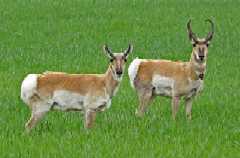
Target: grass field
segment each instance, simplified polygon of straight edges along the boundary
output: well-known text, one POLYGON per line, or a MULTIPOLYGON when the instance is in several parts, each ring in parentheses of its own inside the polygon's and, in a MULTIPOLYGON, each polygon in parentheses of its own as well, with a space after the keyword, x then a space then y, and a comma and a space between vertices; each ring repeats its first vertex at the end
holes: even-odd
POLYGON ((183 0, 179 1, 171 0, 166 1, 160 0, 136 0, 132 1, 124 0, 68 0, 63 1, 57 0, 0 0, 0 7, 0 134, 0 158, 33 157, 51 158, 56 157, 141 157, 180 157, 185 158, 222 157, 235 158, 240 157, 240 105, 239 96, 240 92, 239 69, 240 46, 239 42, 240 32, 240 24, 239 11, 240 1, 227 0, 183 0), (61 112, 50 112, 34 130, 30 135, 24 134, 24 125, 30 114, 28 107, 20 99, 20 86, 23 79, 28 73, 40 73, 47 70, 56 71, 63 71, 71 73, 103 73, 107 70, 108 60, 102 52, 102 45, 107 43, 115 52, 127 48, 129 42, 134 45, 134 50, 128 61, 136 57, 145 58, 164 58, 174 60, 186 60, 190 58, 191 48, 186 31, 186 24, 189 18, 193 19, 192 25, 193 29, 200 36, 205 36, 210 27, 203 21, 209 17, 215 22, 216 28, 215 35, 209 49, 208 66, 203 93, 195 100, 193 107, 193 121, 186 121, 183 102, 176 121, 171 120, 170 100, 158 97, 153 103, 143 119, 136 118, 134 114, 138 103, 135 92, 131 89, 126 72, 117 96, 113 98, 111 108, 97 116, 96 125, 92 130, 84 130, 82 116, 76 112, 65 113, 61 112))

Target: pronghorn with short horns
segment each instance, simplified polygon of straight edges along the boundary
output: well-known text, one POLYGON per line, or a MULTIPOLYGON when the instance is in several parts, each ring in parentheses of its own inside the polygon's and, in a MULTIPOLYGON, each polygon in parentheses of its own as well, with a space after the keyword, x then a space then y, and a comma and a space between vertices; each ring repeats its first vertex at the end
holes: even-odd
POLYGON ((142 116, 146 110, 150 102, 157 95, 171 97, 172 101, 172 116, 174 120, 176 118, 176 114, 178 110, 180 97, 184 97, 185 101, 186 109, 186 114, 189 120, 191 119, 192 103, 193 98, 202 90, 203 86, 203 81, 206 69, 206 63, 208 51, 208 47, 213 36, 214 30, 214 25, 211 20, 207 20, 211 25, 211 30, 205 38, 199 38, 192 32, 191 25, 191 20, 188 21, 187 26, 188 34, 193 46, 190 61, 186 62, 178 62, 167 60, 159 60, 137 59, 133 60, 129 67, 128 72, 130 80, 131 85, 136 91, 138 95, 139 99, 139 106, 136 112, 136 116, 142 116))
POLYGON ((96 112, 100 111, 104 111, 105 109, 110 107, 112 98, 116 93, 122 78, 125 64, 130 51, 131 53, 133 48, 131 44, 124 52, 120 53, 114 53, 105 45, 103 48, 107 55, 110 59, 110 63, 108 68, 105 74, 70 74, 59 72, 46 72, 42 74, 30 74, 23 80, 21 88, 21 97, 24 102, 28 105, 31 110, 31 116, 25 127, 28 132, 32 129, 41 118, 49 111, 53 109, 64 111, 83 111, 84 113, 85 119, 84 123, 86 128, 90 128, 93 124, 96 116, 96 112))

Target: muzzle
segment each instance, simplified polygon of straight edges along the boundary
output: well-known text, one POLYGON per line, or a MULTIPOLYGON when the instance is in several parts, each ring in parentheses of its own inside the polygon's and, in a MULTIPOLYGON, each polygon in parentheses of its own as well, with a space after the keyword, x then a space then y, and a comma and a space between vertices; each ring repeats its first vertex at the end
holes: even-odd
POLYGON ((204 74, 202 72, 200 75, 199 73, 199 77, 202 81, 204 78, 204 74))
POLYGON ((116 74, 120 76, 121 74, 122 76, 122 71, 120 70, 121 71, 116 71, 116 74))
POLYGON ((199 56, 200 61, 203 61, 205 56, 199 56))

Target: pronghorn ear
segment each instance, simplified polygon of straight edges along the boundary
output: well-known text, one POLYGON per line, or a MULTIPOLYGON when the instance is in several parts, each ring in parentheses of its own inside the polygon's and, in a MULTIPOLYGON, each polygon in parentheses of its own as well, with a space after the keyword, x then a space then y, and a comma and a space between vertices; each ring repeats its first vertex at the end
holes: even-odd
POLYGON ((130 43, 128 47, 124 52, 124 56, 126 60, 127 59, 129 54, 132 52, 133 48, 133 47, 130 43))
POLYGON ((114 57, 113 52, 112 54, 111 48, 110 50, 106 44, 103 46, 103 50, 110 59, 113 59, 114 57))

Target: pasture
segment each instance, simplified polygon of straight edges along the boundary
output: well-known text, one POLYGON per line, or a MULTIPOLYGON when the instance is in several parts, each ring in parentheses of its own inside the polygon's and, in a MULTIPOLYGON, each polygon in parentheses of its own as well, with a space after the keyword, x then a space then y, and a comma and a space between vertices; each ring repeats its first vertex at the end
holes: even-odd
POLYGON ((140 0, 136 1, 120 0, 71 0, 67 1, 47 0, 43 1, 37 0, 10 0, 6 1, 0 0, 0 122, 0 158, 33 157, 49 158, 56 157, 70 158, 79 157, 169 157, 219 157, 240 157, 240 107, 239 95, 240 77, 239 68, 240 46, 239 42, 240 28, 239 9, 240 1, 208 0, 156 1, 140 0), (134 47, 133 52, 129 57, 127 67, 134 57, 145 58, 180 60, 189 60, 192 47, 188 39, 186 24, 191 17, 193 31, 202 37, 206 35, 210 27, 204 20, 210 17, 215 23, 215 34, 209 49, 204 91, 193 103, 193 121, 186 121, 183 103, 182 101, 176 121, 172 121, 170 100, 162 97, 155 99, 148 111, 142 119, 135 117, 135 111, 138 103, 136 94, 130 86, 126 67, 124 77, 117 95, 113 98, 111 108, 97 116, 95 127, 90 130, 84 129, 82 115, 77 112, 50 112, 29 135, 24 133, 24 125, 30 115, 30 111, 20 98, 20 88, 23 78, 29 73, 41 73, 47 70, 52 71, 62 71, 70 73, 104 73, 107 69, 109 60, 103 52, 102 47, 106 42, 115 52, 127 49, 128 43, 132 43, 134 47))

